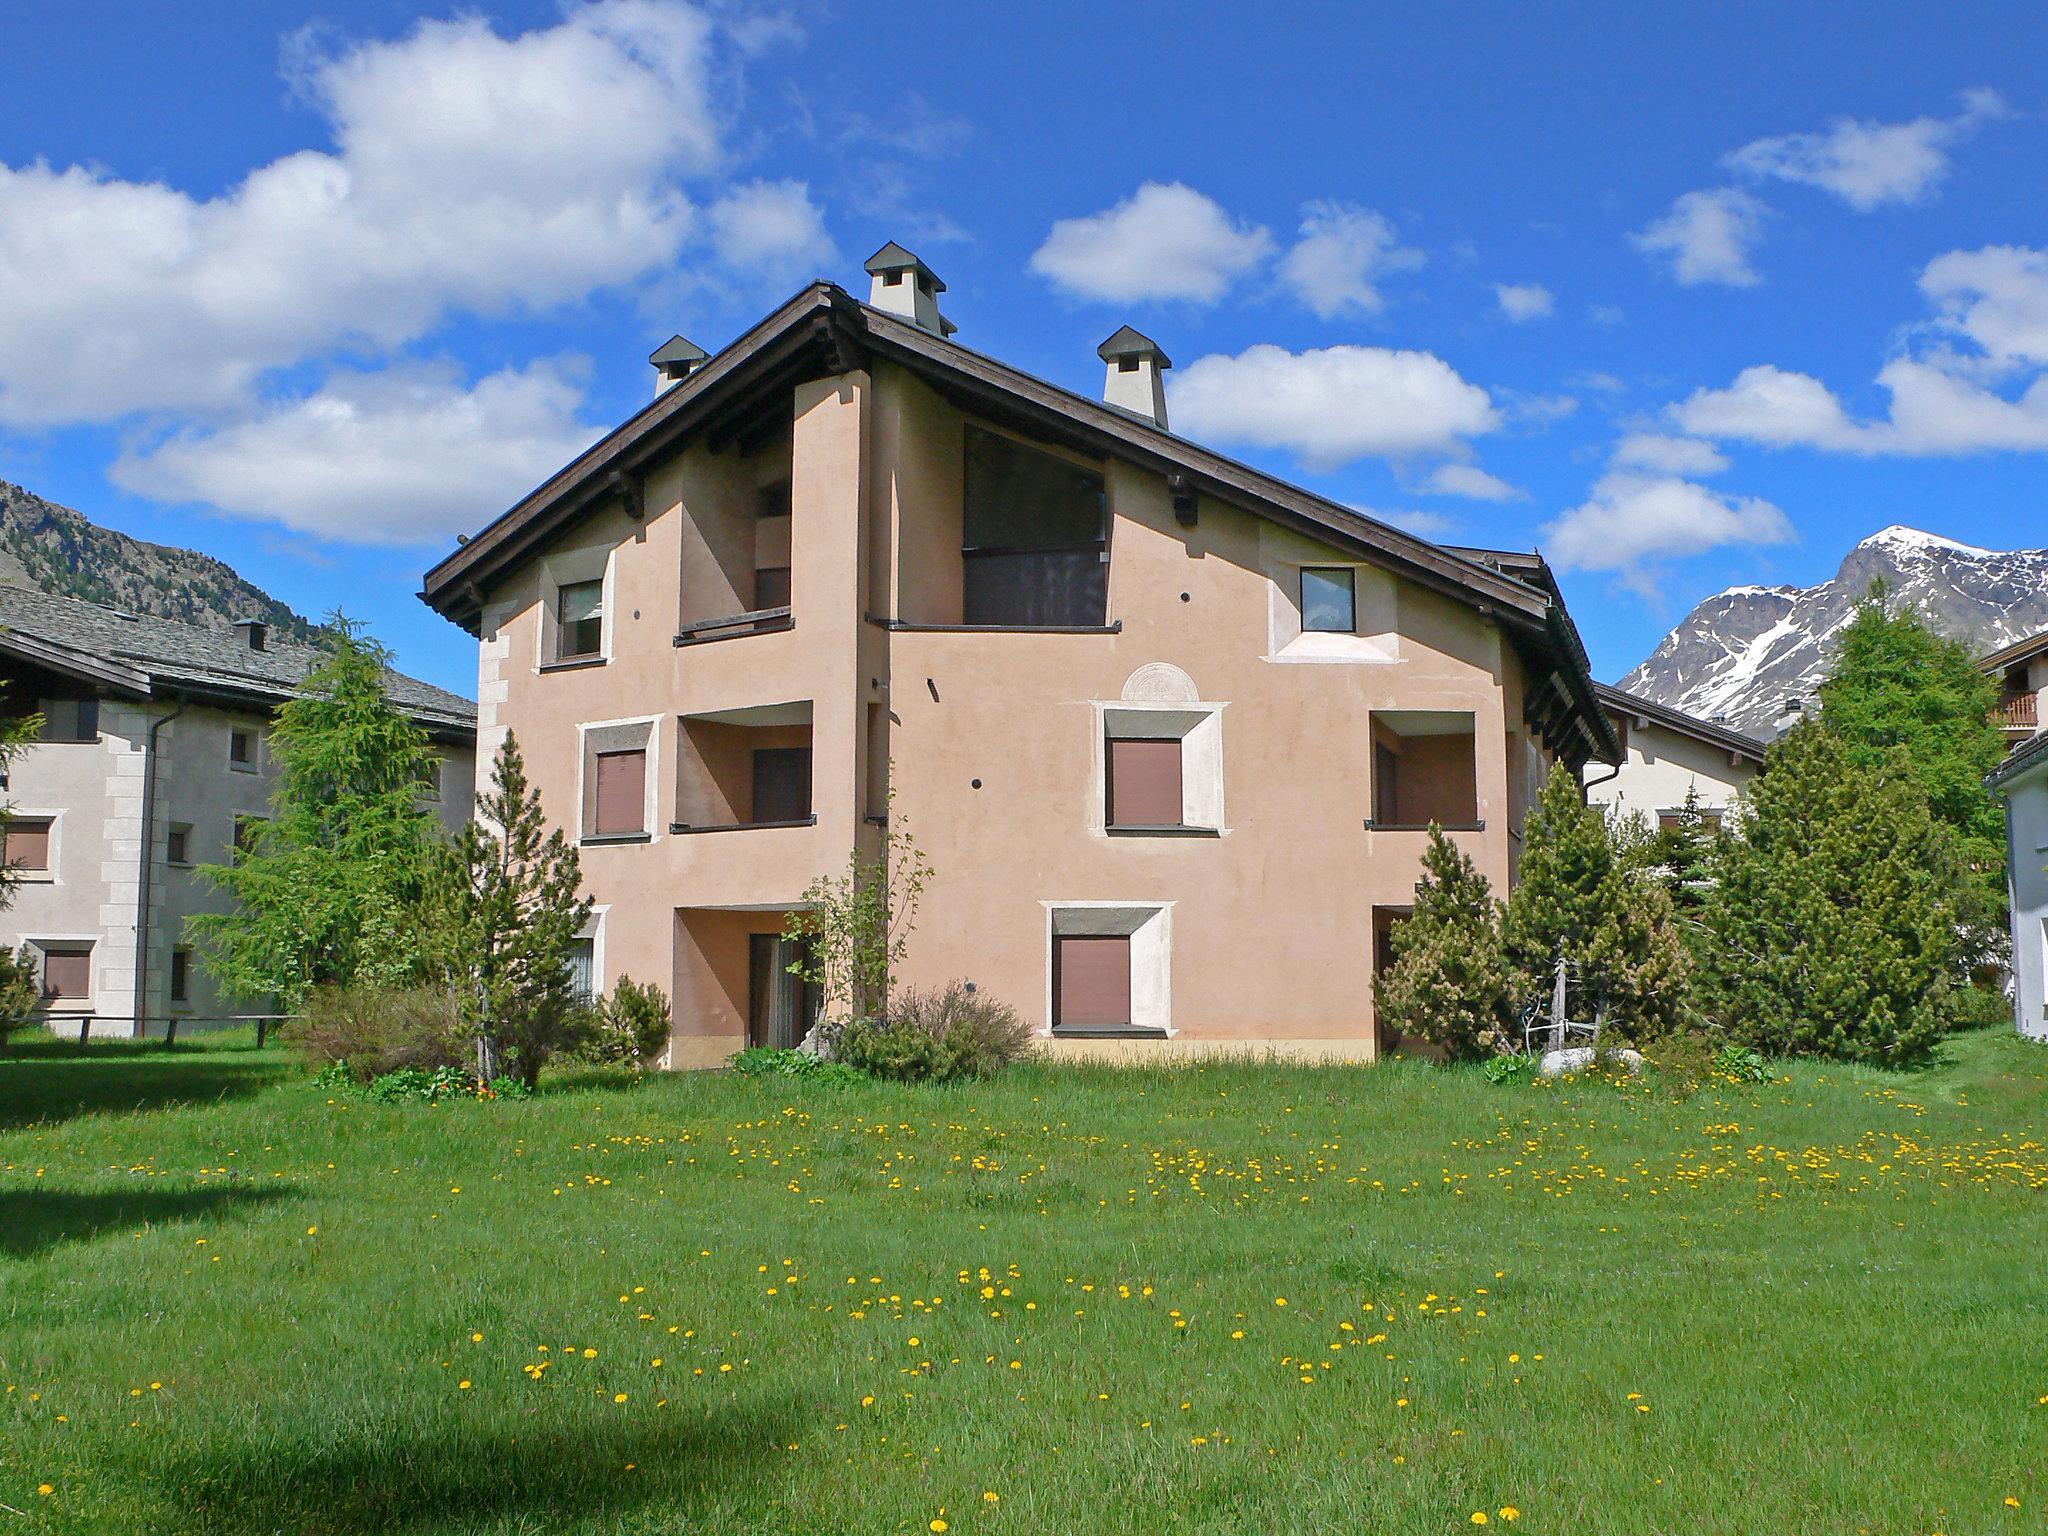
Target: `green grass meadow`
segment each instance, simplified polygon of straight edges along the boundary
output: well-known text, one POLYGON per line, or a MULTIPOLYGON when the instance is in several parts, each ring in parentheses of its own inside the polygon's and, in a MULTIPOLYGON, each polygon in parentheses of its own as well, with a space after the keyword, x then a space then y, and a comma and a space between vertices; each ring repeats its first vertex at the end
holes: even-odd
POLYGON ((1154 1071, 1031 1066, 987 1084, 901 1089, 700 1075, 552 1077, 534 1101, 386 1106, 331 1101, 289 1051, 234 1038, 149 1048, 18 1039, 0 1066, 0 1533, 935 1532, 1453 1533, 1484 1524, 1521 1533, 2041 1532, 2048 1529, 2048 1049, 1991 1031, 1950 1041, 1937 1067, 1907 1076, 1798 1065, 1760 1088, 1718 1083, 1683 1101, 1602 1081, 1504 1085, 1418 1063, 1319 1068, 1239 1063, 1154 1071))

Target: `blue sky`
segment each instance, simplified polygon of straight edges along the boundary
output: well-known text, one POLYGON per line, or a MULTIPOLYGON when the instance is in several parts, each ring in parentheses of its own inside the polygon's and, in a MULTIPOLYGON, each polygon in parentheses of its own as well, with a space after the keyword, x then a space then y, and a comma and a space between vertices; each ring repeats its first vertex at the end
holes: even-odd
POLYGON ((0 66, 0 474, 117 528, 214 553, 302 611, 363 617, 414 672, 469 691, 472 643, 415 601, 420 570, 648 395, 647 351, 678 330, 713 350, 814 274, 863 290, 859 262, 888 238, 912 246, 944 277, 962 341, 1083 392, 1100 390, 1096 342, 1129 321, 1168 349, 1174 426, 1345 501, 1451 541, 1546 549, 1604 678, 1623 674, 1695 600, 1731 583, 1822 580, 1854 541, 1894 521, 1992 548, 2048 544, 2040 491, 2048 442, 2048 28, 2021 6, 1347 6, 871 5, 496 4, 461 10, 276 0, 231 6, 10 6, 0 66))

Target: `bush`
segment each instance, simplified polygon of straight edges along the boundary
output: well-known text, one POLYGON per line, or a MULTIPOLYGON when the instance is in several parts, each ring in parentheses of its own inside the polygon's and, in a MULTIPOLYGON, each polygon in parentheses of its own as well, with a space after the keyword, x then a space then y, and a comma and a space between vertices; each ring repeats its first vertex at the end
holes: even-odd
POLYGON ((666 1049, 673 1028, 669 1001, 658 985, 637 983, 622 974, 610 999, 598 1002, 593 1009, 593 1027, 581 1053, 588 1059, 603 1063, 645 1065, 666 1049))
POLYGON ((0 947, 0 1050, 4 1050, 9 1037, 18 1030, 36 1021, 41 1004, 36 951, 25 943, 14 951, 0 947))
POLYGON ((323 1089, 358 1101, 380 1103, 419 1102, 437 1103, 447 1099, 526 1099, 533 1091, 517 1078, 501 1077, 486 1086, 459 1067, 443 1066, 432 1069, 402 1068, 359 1083, 344 1061, 333 1061, 321 1070, 315 1082, 323 1089))
POLYGON ((1509 969, 1503 948, 1500 907, 1483 872, 1432 823, 1411 915, 1393 929, 1394 962, 1376 988, 1377 1009, 1383 1030, 1440 1046, 1450 1059, 1468 1059, 1502 1052, 1510 1047, 1509 969))
POLYGON ((1772 1081, 1775 1075, 1760 1053, 1751 1048, 1730 1044, 1721 1047, 1714 1055, 1711 1065, 1714 1074, 1735 1082, 1752 1084, 1772 1081))
POLYGON ((837 1083, 861 1081, 862 1074, 844 1062, 827 1059, 804 1050, 772 1047, 751 1047, 735 1054, 728 1061, 729 1068, 743 1076, 782 1076, 837 1083))
POLYGON ((1029 1054, 1031 1046, 1031 1027, 1007 1004, 969 990, 957 980, 941 990, 907 990, 897 998, 884 1019, 856 1021, 839 1033, 833 1046, 838 1059, 870 1075, 896 1081, 948 1080, 989 1076, 1029 1054))
POLYGON ((285 1032, 314 1063, 339 1067, 358 1085, 403 1069, 429 1073, 439 1068, 459 1069, 467 1058, 467 1037, 456 998, 447 989, 349 986, 316 989, 310 997, 305 1017, 287 1026, 285 1032))
POLYGON ((1485 1061, 1484 1072, 1489 1083, 1499 1085, 1522 1081, 1533 1071, 1535 1063, 1532 1057, 1525 1053, 1498 1054, 1485 1061))

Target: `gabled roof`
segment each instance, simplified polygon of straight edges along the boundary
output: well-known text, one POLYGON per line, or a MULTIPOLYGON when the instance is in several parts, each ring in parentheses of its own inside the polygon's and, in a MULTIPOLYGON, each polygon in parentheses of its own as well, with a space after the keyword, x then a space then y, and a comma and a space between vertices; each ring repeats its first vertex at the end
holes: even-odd
POLYGON ((696 344, 677 333, 649 356, 649 363, 657 367, 678 364, 692 364, 707 359, 709 354, 696 344))
POLYGON ((946 292, 946 285, 921 259, 896 242, 890 241, 865 262, 863 270, 871 275, 907 270, 912 271, 929 280, 930 287, 936 292, 946 292))
POLYGON ((879 356, 910 372, 942 396, 981 417, 1097 456, 1113 456, 1181 479, 1189 491, 1224 501, 1321 540, 1480 610, 1505 625, 1533 672, 1530 707, 1551 731, 1576 738, 1584 753, 1616 762, 1621 750, 1596 699, 1585 653, 1546 564, 1535 554, 1484 560, 1430 542, 1196 444, 1127 411, 1063 389, 857 301, 834 284, 818 282, 800 291, 426 572, 421 597, 438 611, 476 633, 487 589, 565 524, 607 499, 637 504, 639 477, 698 437, 716 446, 745 436, 794 382, 860 369, 879 356))
POLYGON ((1173 365, 1160 346, 1150 338, 1126 323, 1097 347, 1098 356, 1107 362, 1126 356, 1152 357, 1161 370, 1171 369, 1173 365))
MULTIPOLYGON (((17 587, 0 587, 0 654, 128 698, 190 697, 273 708, 289 699, 326 654, 317 647, 270 636, 263 651, 251 650, 244 629, 218 630, 157 617, 132 614, 80 600, 17 587)), ((389 699, 429 731, 447 737, 474 738, 476 705, 463 697, 394 671, 386 672, 389 699)))
POLYGON ((2013 751, 1985 780, 1987 787, 1995 792, 2002 792, 2038 769, 2048 768, 2048 731, 2042 731, 2013 751))
POLYGON ((1752 761, 1760 767, 1764 764, 1766 743, 1747 734, 1600 683, 1595 689, 1600 701, 1612 714, 1630 717, 1691 738, 1752 761))
POLYGON ((1979 666, 1987 672, 2000 670, 2048 653, 2048 629, 2028 636, 1981 658, 1979 666))

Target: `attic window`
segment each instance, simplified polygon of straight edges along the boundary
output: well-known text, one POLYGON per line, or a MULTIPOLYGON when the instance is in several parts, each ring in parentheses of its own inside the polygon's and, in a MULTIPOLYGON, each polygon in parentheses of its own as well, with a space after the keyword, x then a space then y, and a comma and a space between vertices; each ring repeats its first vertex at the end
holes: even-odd
POLYGON ((1135 355, 1125 355, 1118 358, 1118 372, 1129 373, 1139 371, 1139 358, 1135 355))
POLYGON ((902 270, 883 273, 883 282, 885 286, 900 286, 903 278, 902 270))

